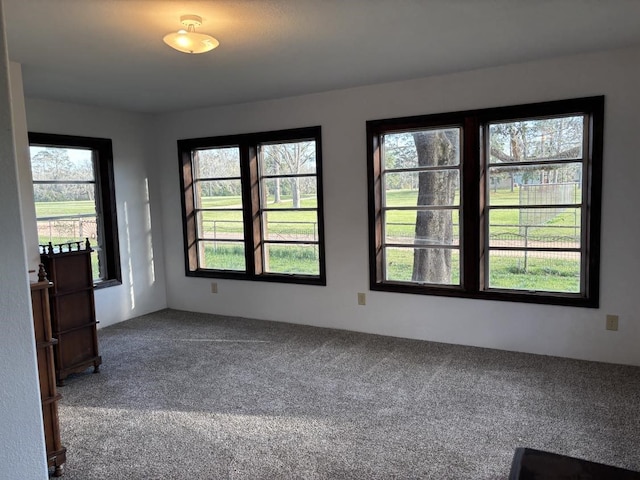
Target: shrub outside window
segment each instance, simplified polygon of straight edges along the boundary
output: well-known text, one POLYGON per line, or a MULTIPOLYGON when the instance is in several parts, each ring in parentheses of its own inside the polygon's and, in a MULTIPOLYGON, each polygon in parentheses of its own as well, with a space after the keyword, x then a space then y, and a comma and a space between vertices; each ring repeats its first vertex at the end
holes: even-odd
POLYGON ((367 122, 370 222, 370 283, 372 289, 401 292, 598 307, 599 246, 603 116, 604 97, 593 97, 563 101, 367 122))
POLYGON ((180 159, 186 274, 192 276, 231 278, 325 285, 324 237, 322 206, 321 146, 320 126, 301 129, 185 140, 178 141, 180 159))

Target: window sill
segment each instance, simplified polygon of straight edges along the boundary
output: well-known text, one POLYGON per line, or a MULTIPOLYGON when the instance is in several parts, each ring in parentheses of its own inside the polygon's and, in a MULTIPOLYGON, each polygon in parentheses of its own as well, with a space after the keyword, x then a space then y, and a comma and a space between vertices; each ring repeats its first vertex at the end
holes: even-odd
POLYGON ((253 276, 243 272, 222 271, 214 270, 197 270, 195 271, 187 271, 185 275, 189 277, 212 278, 217 278, 249 281, 296 284, 309 285, 326 286, 326 278, 323 276, 314 276, 278 274, 266 274, 253 276))
POLYGON ((459 286, 443 287, 426 287, 421 285, 394 283, 375 283, 370 285, 370 290, 399 293, 424 295, 476 299, 538 304, 542 304, 590 308, 598 308, 599 304, 597 300, 575 294, 568 294, 549 292, 538 292, 494 290, 489 290, 473 292, 464 290, 459 286))
POLYGON ((94 282, 94 290, 97 290, 115 286, 120 285, 123 283, 119 280, 115 279, 109 279, 111 280, 107 280, 94 282))

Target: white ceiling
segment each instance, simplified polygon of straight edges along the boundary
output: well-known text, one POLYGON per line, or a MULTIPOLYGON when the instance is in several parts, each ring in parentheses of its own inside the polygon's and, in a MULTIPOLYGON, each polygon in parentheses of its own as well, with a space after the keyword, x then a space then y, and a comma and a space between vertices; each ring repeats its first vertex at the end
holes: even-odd
POLYGON ((148 112, 160 112, 260 100, 459 71, 575 53, 640 44, 640 0, 215 0, 211 1, 137 0, 3 0, 10 59, 22 64, 26 96, 148 112), (181 27, 179 17, 185 13, 203 16, 203 25, 197 30, 217 37, 221 47, 203 55, 189 55, 173 51, 162 42, 162 36, 181 27))

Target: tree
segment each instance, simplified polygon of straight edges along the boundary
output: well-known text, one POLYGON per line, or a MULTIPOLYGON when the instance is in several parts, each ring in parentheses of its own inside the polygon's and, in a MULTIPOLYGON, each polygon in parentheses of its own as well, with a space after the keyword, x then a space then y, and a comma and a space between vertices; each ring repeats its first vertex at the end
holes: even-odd
MULTIPOLYGON (((308 142, 301 142, 273 144, 263 146, 262 152, 264 161, 268 171, 272 174, 277 175, 298 175, 304 172, 315 160, 315 143, 306 141, 308 142)), ((290 186, 292 199, 293 208, 300 208, 301 190, 300 191, 301 179, 296 176, 287 177, 290 186)), ((280 201, 280 189, 281 187, 280 178, 276 178, 274 196, 276 200, 280 201)))
MULTIPOLYGON (((220 179, 240 177, 240 163, 238 149, 234 147, 223 147, 196 151, 194 155, 195 163, 197 170, 197 178, 216 178, 220 179)), ((237 196, 241 195, 240 180, 216 180, 200 182, 199 188, 201 189, 202 195, 206 197, 223 196, 237 196)))
MULTIPOLYGON (((492 163, 535 161, 544 162, 552 160, 561 160, 579 158, 582 148, 583 126, 583 117, 579 116, 522 121, 492 124, 490 128, 490 154, 492 163)), ((566 175, 570 171, 575 172, 575 165, 566 165, 542 164, 534 168, 520 167, 507 167, 500 169, 499 173, 494 174, 494 178, 509 175, 511 183, 511 189, 513 191, 514 175, 518 175, 522 183, 555 183, 575 175, 566 175)))
POLYGON ((90 156, 83 155, 87 151, 83 151, 72 159, 69 154, 70 149, 49 147, 32 147, 31 167, 34 181, 55 181, 61 183, 40 184, 36 183, 34 187, 34 201, 43 202, 95 200, 95 187, 91 182, 94 178, 92 162, 90 156), (88 183, 65 183, 65 182, 85 181, 88 183))
MULTIPOLYGON (((418 165, 422 167, 447 166, 456 164, 459 157, 458 130, 436 130, 412 133, 418 160, 418 165)), ((442 248, 415 248, 412 277, 414 282, 451 283, 451 250, 442 248)), ((444 170, 442 171, 423 171, 419 173, 418 197, 417 205, 453 205, 457 183, 455 170, 444 170)), ((453 224, 451 210, 418 210, 416 214, 415 237, 416 244, 451 244, 453 237, 453 224)))
MULTIPOLYGON (((277 204, 281 203, 281 178, 276 176, 275 181, 274 203, 277 204)), ((279 162, 275 162, 274 167, 274 175, 279 175, 280 173, 280 166, 279 162)))

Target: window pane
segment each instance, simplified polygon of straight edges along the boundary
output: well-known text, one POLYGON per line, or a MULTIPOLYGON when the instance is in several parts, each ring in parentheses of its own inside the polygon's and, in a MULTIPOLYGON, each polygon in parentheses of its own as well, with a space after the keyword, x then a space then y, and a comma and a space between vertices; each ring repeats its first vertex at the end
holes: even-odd
POLYGON ((217 178, 240 177, 240 157, 238 147, 226 147, 222 148, 217 148, 198 150, 194 152, 194 178, 217 178))
POLYGON ((94 177, 92 151, 83 149, 31 146, 30 151, 33 180, 38 181, 68 180, 77 181, 93 181, 94 177))
POLYGON ((318 228, 317 211, 304 211, 300 212, 290 211, 271 211, 263 213, 263 220, 264 238, 268 240, 285 240, 308 241, 318 241, 318 228))
POLYGON ((243 240, 244 236, 244 225, 241 211, 228 211, 220 210, 218 211, 211 211, 197 212, 198 222, 198 233, 200 238, 207 239, 232 239, 243 240))
POLYGON ((385 212, 384 220, 385 232, 385 243, 400 243, 424 245, 434 244, 439 245, 459 245, 458 209, 448 210, 434 210, 417 212, 416 210, 389 210, 385 212), (417 230, 416 226, 416 218, 420 219, 417 230))
POLYGON ((92 276, 94 280, 104 280, 105 278, 104 274, 100 273, 105 269, 100 268, 101 263, 99 258, 100 254, 95 248, 95 246, 92 246, 93 250, 90 255, 91 260, 92 272, 92 276))
POLYGON ((385 206, 454 206, 459 205, 460 197, 459 170, 437 170, 433 171, 394 173, 384 174, 385 206))
POLYGON ((576 252, 548 252, 514 251, 491 251, 489 255, 489 288, 495 288, 534 291, 544 291, 574 293, 580 293, 580 254, 576 252))
POLYGON ((271 244, 266 243, 264 249, 264 271, 270 273, 282 273, 308 275, 320 275, 319 262, 318 245, 271 244))
MULTIPOLYGON (((34 197, 37 220, 38 240, 39 244, 46 244, 50 242, 55 244, 78 241, 83 241, 88 237, 94 245, 98 243, 98 232, 96 220, 95 193, 95 184, 58 184, 50 185, 34 184, 34 197)), ((98 276, 98 272, 94 272, 94 276, 98 276)))
POLYGON ((38 207, 44 208, 42 215, 48 215, 52 214, 63 215, 70 215, 82 213, 95 213, 95 184, 91 183, 83 184, 74 184, 63 183, 59 184, 34 184, 34 200, 36 203, 37 216, 41 216, 38 212, 38 207), (54 210, 57 213, 49 213, 54 210))
POLYGON ((262 175, 316 174, 316 154, 315 141, 301 141, 301 142, 266 144, 260 145, 260 159, 262 171, 262 175))
POLYGON ((202 241, 198 243, 198 248, 200 268, 223 270, 244 271, 246 267, 244 245, 242 242, 226 242, 202 241))
POLYGON ((490 205, 533 205, 556 204, 580 204, 582 200, 582 164, 577 163, 569 164, 550 164, 543 167, 533 166, 489 167, 489 182, 487 186, 490 205))
POLYGON ((581 208, 552 208, 548 209, 534 208, 531 209, 507 209, 491 210, 489 218, 489 245, 493 247, 497 246, 520 247, 564 248, 581 248, 581 208))
POLYGON ((218 181, 200 181, 196 182, 198 195, 198 207, 203 208, 223 208, 227 207, 242 208, 241 184, 241 180, 220 180, 218 181))
POLYGON ((437 284, 442 285, 460 285, 460 272, 459 251, 454 249, 389 247, 384 249, 385 265, 385 280, 390 281, 437 284))
POLYGON ((530 161, 541 161, 565 159, 582 159, 584 116, 566 116, 557 118, 528 120, 499 123, 489 125, 490 157, 490 163, 530 161))
POLYGON ((448 128, 384 134, 383 139, 383 169, 391 169, 459 165, 461 152, 460 137, 461 128, 448 128))
POLYGON ((315 176, 311 177, 295 177, 271 179, 266 179, 262 181, 262 188, 263 196, 266 191, 266 198, 263 198, 263 205, 272 208, 313 208, 317 207, 317 181, 315 176))
POLYGON ((39 244, 47 244, 50 242, 55 245, 58 244, 79 241, 84 242, 87 237, 93 246, 97 244, 97 232, 96 219, 95 214, 86 216, 74 217, 55 216, 40 218, 37 219, 38 240, 39 244))

